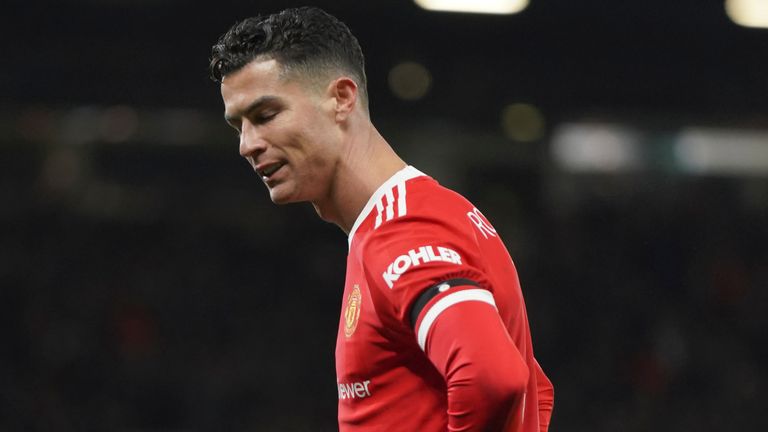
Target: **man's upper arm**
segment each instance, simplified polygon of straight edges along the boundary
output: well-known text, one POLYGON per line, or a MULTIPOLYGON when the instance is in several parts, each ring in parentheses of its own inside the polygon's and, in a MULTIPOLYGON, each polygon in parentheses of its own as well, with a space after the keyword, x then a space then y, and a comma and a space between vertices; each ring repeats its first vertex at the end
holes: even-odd
MULTIPOLYGON (((486 277, 478 266, 480 260, 477 252, 470 242, 445 226, 422 218, 417 221, 406 219, 397 219, 381 226, 368 238, 363 251, 363 259, 369 281, 388 301, 396 318, 403 326, 411 328, 415 317, 411 316, 415 306, 420 313, 427 304, 422 296, 437 284, 454 279, 468 280, 478 288, 488 289, 486 277), (420 298, 422 304, 416 305, 420 298)), ((439 295, 434 287, 430 299, 439 295)))
POLYGON ((374 284, 392 303, 392 310, 400 323, 413 331, 414 339, 446 381, 448 392, 449 430, 499 430, 507 421, 519 421, 509 417, 509 413, 520 413, 529 372, 524 360, 510 337, 496 309, 493 290, 481 268, 479 255, 470 239, 457 238, 455 233, 443 225, 423 223, 416 224, 395 223, 382 226, 369 240, 366 256, 366 266, 374 284))
MULTIPOLYGON (((425 307, 419 312, 415 311, 414 327, 419 344, 429 359, 445 379, 448 393, 448 423, 450 431, 483 431, 506 430, 505 425, 512 423, 521 423, 529 372, 524 359, 508 335, 507 330, 498 314, 491 292, 468 280, 457 280, 453 279, 439 284, 426 291, 422 298, 430 297, 430 291, 440 292, 425 302, 425 307)), ((420 306, 421 298, 415 306, 420 306)))

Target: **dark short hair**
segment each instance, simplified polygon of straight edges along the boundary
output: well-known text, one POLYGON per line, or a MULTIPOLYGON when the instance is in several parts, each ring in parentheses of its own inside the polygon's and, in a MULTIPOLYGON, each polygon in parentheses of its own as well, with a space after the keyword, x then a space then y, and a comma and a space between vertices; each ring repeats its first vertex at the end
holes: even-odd
POLYGON ((364 58, 358 41, 345 24, 317 7, 290 8, 268 16, 258 16, 245 19, 233 25, 218 41, 212 48, 209 69, 211 79, 219 83, 228 74, 238 70, 257 58, 274 59, 288 72, 298 71, 311 77, 334 69, 350 74, 360 89, 364 101, 367 101, 366 78, 364 67, 364 58))

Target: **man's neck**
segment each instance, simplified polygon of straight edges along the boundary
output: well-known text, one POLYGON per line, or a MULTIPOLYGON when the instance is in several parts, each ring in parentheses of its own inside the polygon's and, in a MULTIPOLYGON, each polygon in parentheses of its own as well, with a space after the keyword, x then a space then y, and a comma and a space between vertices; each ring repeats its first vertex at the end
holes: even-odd
POLYGON ((328 192, 326 199, 312 203, 321 219, 337 224, 347 235, 373 193, 387 180, 406 166, 405 162, 399 157, 374 127, 370 126, 359 142, 350 142, 345 157, 340 160, 335 170, 336 174, 328 192))

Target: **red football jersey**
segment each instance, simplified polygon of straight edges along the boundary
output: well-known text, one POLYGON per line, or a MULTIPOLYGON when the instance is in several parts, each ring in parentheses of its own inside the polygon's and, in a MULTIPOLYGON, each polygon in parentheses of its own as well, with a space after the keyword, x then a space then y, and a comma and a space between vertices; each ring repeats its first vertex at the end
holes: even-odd
POLYGON ((509 401, 499 431, 546 432, 553 404, 553 387, 534 358, 527 315, 515 267, 497 232, 480 211, 460 195, 441 186, 433 179, 409 166, 395 174, 374 193, 350 231, 346 278, 336 350, 336 366, 339 403, 339 431, 434 432, 452 430, 481 430, 473 423, 485 415, 485 387, 475 388, 472 377, 484 374, 491 376, 491 382, 511 368, 521 377, 519 395, 509 401), (461 350, 475 343, 475 348, 461 350), (475 339, 483 341, 478 348, 475 339))

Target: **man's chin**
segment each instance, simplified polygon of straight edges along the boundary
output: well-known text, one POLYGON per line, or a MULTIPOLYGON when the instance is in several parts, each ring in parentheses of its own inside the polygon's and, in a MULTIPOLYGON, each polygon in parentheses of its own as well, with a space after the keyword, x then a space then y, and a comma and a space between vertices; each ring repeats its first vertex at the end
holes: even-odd
POLYGON ((288 204, 297 202, 298 200, 293 197, 292 194, 285 193, 274 189, 269 190, 271 200, 274 204, 281 205, 288 204))
POLYGON ((278 205, 282 205, 291 203, 293 201, 288 200, 283 197, 279 196, 270 195, 270 198, 273 203, 278 205))

